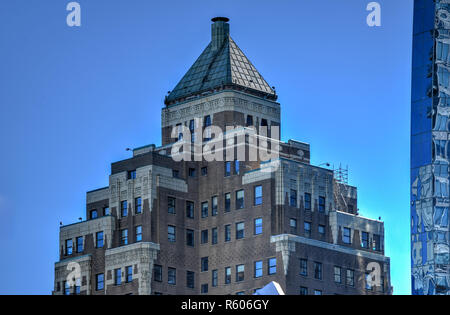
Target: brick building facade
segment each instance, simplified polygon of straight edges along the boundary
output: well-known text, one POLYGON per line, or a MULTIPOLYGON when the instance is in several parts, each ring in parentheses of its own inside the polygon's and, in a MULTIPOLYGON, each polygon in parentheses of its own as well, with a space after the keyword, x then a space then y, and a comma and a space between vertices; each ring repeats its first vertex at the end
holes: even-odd
POLYGON ((333 171, 310 164, 310 145, 293 140, 283 143, 276 129, 281 126, 280 108, 274 88, 270 87, 230 37, 228 18, 214 18, 212 26, 212 40, 199 58, 166 99, 162 114, 162 146, 151 145, 134 149, 132 158, 112 164, 108 187, 87 192, 86 221, 60 227, 60 261, 55 264, 55 294, 250 294, 272 281, 278 282, 287 294, 391 294, 389 258, 384 255, 384 223, 358 216, 356 188, 336 180, 333 171), (277 157, 251 159, 251 150, 261 146, 280 151, 277 157), (219 143, 213 151, 225 158, 211 161, 194 152, 219 143), (231 126, 223 139, 215 137, 209 131, 213 125, 225 130, 231 126), (193 142, 195 147, 187 151, 176 151, 176 144, 193 142), (182 152, 193 159, 176 162, 182 152), (254 135, 250 132, 267 130, 254 135))

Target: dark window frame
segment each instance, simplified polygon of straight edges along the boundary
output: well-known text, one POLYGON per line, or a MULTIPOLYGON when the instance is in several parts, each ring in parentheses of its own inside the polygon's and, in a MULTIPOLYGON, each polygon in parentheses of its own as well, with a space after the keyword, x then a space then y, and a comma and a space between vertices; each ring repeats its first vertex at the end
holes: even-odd
POLYGON ((257 206, 262 205, 263 201, 263 189, 262 185, 256 185, 258 186, 254 186, 254 206, 257 206))
POLYGON ((244 221, 236 223, 236 240, 243 239, 245 238, 245 222, 244 221), (239 228, 240 225, 242 225, 242 228, 239 228))
POLYGON ((325 213, 326 209, 326 198, 322 196, 319 196, 319 203, 318 201, 319 205, 319 213, 325 213))
POLYGON ((136 198, 135 199, 135 214, 142 214, 142 197, 138 197, 136 198))
POLYGON ((176 268, 168 267, 168 284, 171 285, 176 285, 176 268))
POLYGON ((259 235, 263 234, 263 218, 259 217, 261 218, 255 218, 254 221, 254 235, 259 235), (257 221, 260 221, 260 224, 257 223, 257 221))
POLYGON ((245 192, 242 188, 241 190, 236 191, 235 195, 236 199, 236 210, 241 210, 245 208, 245 192), (242 197, 238 197, 238 193, 239 194, 242 193, 242 197))
POLYGON ((167 199, 167 208, 168 214, 176 214, 176 198, 171 196, 168 196, 167 199))
POLYGON ((319 280, 323 280, 323 264, 319 262, 314 262, 314 279, 319 280))
POLYGON ((186 232, 186 245, 190 247, 195 247, 195 234, 194 230, 187 229, 186 232))
POLYGON ((171 243, 175 243, 176 241, 176 226, 170 225, 169 224, 167 229, 168 237, 168 242, 171 243), (171 233, 170 228, 173 228, 173 233, 171 233))
POLYGON ((304 206, 305 210, 310 210, 312 209, 311 200, 311 194, 309 193, 305 193, 304 196, 304 206))
POLYGON ((104 290, 104 274, 102 273, 98 274, 96 274, 96 291, 100 291, 104 290))

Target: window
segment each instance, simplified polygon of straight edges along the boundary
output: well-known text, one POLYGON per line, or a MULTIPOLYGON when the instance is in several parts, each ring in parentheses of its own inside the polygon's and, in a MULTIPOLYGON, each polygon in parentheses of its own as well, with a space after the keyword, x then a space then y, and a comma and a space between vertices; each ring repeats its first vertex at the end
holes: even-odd
POLYGON ((162 282, 162 266, 158 265, 154 265, 154 280, 158 282, 162 282))
POLYGON ((208 169, 206 166, 201 168, 201 172, 202 176, 208 176, 208 169))
POLYGON ((314 290, 314 295, 322 295, 322 291, 320 290, 314 290))
POLYGON ((168 229, 168 241, 171 242, 176 242, 176 230, 175 226, 170 226, 169 224, 168 229))
POLYGON ((168 213, 171 214, 175 214, 176 212, 175 205, 176 207, 176 199, 172 197, 168 197, 168 213))
POLYGON ((385 291, 384 282, 384 278, 382 275, 380 278, 380 292, 384 293, 385 291))
POLYGON ((186 279, 187 287, 190 288, 194 288, 195 286, 195 273, 191 271, 187 271, 186 275, 186 279))
POLYGON ((322 280, 322 263, 316 262, 314 264, 314 278, 320 280, 322 280))
POLYGON ((176 285, 176 269, 174 268, 170 268, 169 266, 168 271, 168 284, 172 285, 176 285))
POLYGON ((339 283, 338 284, 342 283, 342 271, 341 267, 335 266, 334 269, 334 279, 335 283, 339 283))
POLYGON ((186 242, 187 246, 188 246, 194 247, 194 232, 195 231, 187 229, 189 230, 186 230, 186 242))
POLYGON ((110 215, 110 208, 108 207, 104 207, 103 210, 103 215, 106 216, 110 215))
POLYGON ((126 229, 122 230, 121 231, 121 242, 120 240, 121 245, 127 245, 128 243, 128 230, 126 229))
POLYGON ((82 279, 78 278, 75 281, 75 286, 74 293, 75 295, 79 295, 81 292, 81 280, 82 279))
POLYGON ((291 189, 290 192, 290 206, 295 207, 297 207, 297 190, 291 189))
POLYGON ((196 169, 194 168, 189 168, 189 169, 188 173, 189 177, 196 177, 196 169))
POLYGON ((230 284, 231 282, 231 267, 226 267, 225 270, 225 284, 230 284))
POLYGON ((211 119, 210 115, 208 115, 204 117, 204 127, 208 127, 211 126, 211 119))
POLYGON ((319 212, 324 213, 325 211, 325 197, 319 196, 319 212))
POLYGON ((70 290, 70 286, 69 282, 65 281, 63 283, 64 291, 64 295, 69 295, 71 294, 70 290))
POLYGON ((96 277, 96 290, 99 291, 104 289, 104 275, 103 273, 101 274, 97 274, 96 277))
POLYGON ((66 253, 66 255, 72 255, 73 253, 73 240, 71 239, 69 239, 65 241, 66 253))
POLYGON ((254 264, 254 277, 257 278, 262 277, 263 275, 263 262, 261 261, 256 261, 254 264))
POLYGON ((208 230, 202 230, 201 233, 201 244, 205 244, 208 243, 208 230))
POLYGON ((300 259, 300 275, 305 276, 307 276, 308 272, 307 263, 307 259, 300 259))
POLYGON ((132 282, 133 278, 133 270, 132 266, 128 266, 125 268, 126 272, 126 283, 128 283, 132 282))
POLYGON ((208 213, 209 211, 208 206, 208 202, 203 202, 201 205, 201 214, 202 218, 204 218, 208 217, 208 213))
POLYGON ((370 273, 366 273, 365 278, 365 286, 366 290, 367 290, 371 291, 373 288, 373 282, 372 275, 370 273))
POLYGON ((365 249, 369 248, 369 234, 366 232, 362 232, 361 237, 361 247, 363 248, 367 248, 365 249))
POLYGON ((218 229, 216 228, 212 228, 212 244, 214 245, 218 243, 218 229))
POLYGON ((237 265, 236 268, 236 282, 239 282, 244 281, 245 266, 243 265, 237 265))
POLYGON ((135 214, 141 214, 142 212, 142 199, 143 198, 139 197, 135 199, 135 214))
POLYGON ((196 126, 195 125, 195 121, 193 118, 191 121, 190 119, 189 125, 189 129, 191 132, 195 130, 196 126))
POLYGON ((121 215, 122 217, 126 217, 128 215, 127 202, 128 201, 122 201, 121 204, 121 215))
POLYGON ((219 197, 215 196, 213 197, 212 198, 212 216, 216 216, 218 212, 218 198, 219 197))
POLYGON ((236 192, 236 209, 243 209, 244 207, 244 190, 240 190, 236 192))
POLYGON ((305 193, 304 198, 304 204, 305 210, 311 210, 311 194, 309 193, 305 193))
POLYGON ((254 233, 255 235, 259 235, 262 234, 263 230, 263 220, 262 218, 258 218, 254 220, 254 233))
POLYGON ((172 170, 172 174, 173 178, 179 178, 179 170, 172 170))
POLYGON ((98 248, 102 248, 104 245, 104 241, 103 232, 97 232, 96 235, 96 247, 98 248))
POLYGON ((183 138, 183 129, 182 124, 177 124, 176 126, 178 134, 178 141, 181 141, 183 138))
POLYGON ((83 237, 77 237, 76 240, 76 247, 77 245, 76 249, 77 253, 79 253, 83 252, 83 237))
POLYGON ((245 223, 243 222, 239 222, 241 223, 236 223, 236 239, 243 239, 245 236, 245 223))
POLYGON ((122 281, 122 273, 120 268, 114 270, 115 280, 114 284, 117 285, 121 285, 122 281))
POLYGON ((311 238, 309 237, 311 237, 311 223, 309 222, 304 222, 304 233, 305 237, 311 238))
POLYGON ((227 177, 231 176, 231 163, 230 161, 226 161, 225 164, 225 168, 224 172, 225 172, 224 176, 227 177))
POLYGON ((208 257, 205 257, 201 258, 201 271, 204 272, 208 271, 208 264, 209 260, 208 257))
POLYGON ((202 284, 201 287, 201 293, 204 294, 208 293, 208 284, 202 284))
POLYGON ((227 242, 231 241, 231 225, 225 225, 224 236, 225 242, 227 242))
POLYGON ((235 170, 235 174, 239 174, 240 172, 240 164, 239 160, 235 160, 234 162, 235 170))
POLYGON ((350 286, 354 286, 354 270, 348 269, 347 268, 346 275, 346 284, 350 286))
POLYGON ((300 287, 300 295, 308 295, 308 288, 304 287, 300 287))
POLYGON ((349 228, 344 227, 343 232, 343 242, 346 244, 351 244, 351 229, 349 228))
POLYGON ((142 240, 142 226, 136 226, 136 242, 141 242, 142 240))
POLYGON ((128 179, 136 179, 136 170, 132 170, 134 171, 129 171, 128 174, 128 179))
POLYGON ((194 216, 194 203, 189 201, 187 201, 186 204, 186 214, 187 218, 192 218, 193 220, 194 216))
POLYGON ((212 282, 212 287, 217 287, 218 285, 218 270, 212 270, 212 279, 211 284, 212 282))
POLYGON ((97 210, 93 209, 95 210, 91 210, 90 213, 90 218, 92 219, 96 219, 98 216, 97 210))
POLYGON ((297 220, 292 218, 290 220, 290 224, 291 232, 292 234, 296 234, 297 232, 297 220))
POLYGON ((325 235, 325 226, 323 225, 319 225, 318 227, 318 231, 321 236, 325 235))
POLYGON ((255 206, 263 204, 262 203, 262 186, 255 186, 254 189, 254 204, 255 206))
POLYGON ((253 126, 253 116, 251 115, 247 115, 246 124, 247 128, 249 126, 253 126))
POLYGON ((230 193, 226 193, 225 196, 225 212, 230 212, 231 208, 231 195, 230 193))
POLYGON ((267 119, 261 119, 261 126, 266 126, 267 128, 268 124, 267 119))
POLYGON ((268 261, 268 274, 271 275, 276 274, 276 258, 270 258, 268 261))
POLYGON ((374 234, 373 237, 373 250, 376 251, 381 251, 381 239, 380 235, 374 234))

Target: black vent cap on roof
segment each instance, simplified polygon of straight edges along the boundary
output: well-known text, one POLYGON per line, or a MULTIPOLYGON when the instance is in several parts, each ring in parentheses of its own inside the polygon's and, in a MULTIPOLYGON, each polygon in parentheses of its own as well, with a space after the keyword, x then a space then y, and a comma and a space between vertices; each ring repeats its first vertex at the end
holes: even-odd
POLYGON ((225 22, 229 22, 230 20, 229 18, 223 17, 215 17, 214 19, 213 17, 211 21, 214 22, 218 22, 220 21, 225 22))

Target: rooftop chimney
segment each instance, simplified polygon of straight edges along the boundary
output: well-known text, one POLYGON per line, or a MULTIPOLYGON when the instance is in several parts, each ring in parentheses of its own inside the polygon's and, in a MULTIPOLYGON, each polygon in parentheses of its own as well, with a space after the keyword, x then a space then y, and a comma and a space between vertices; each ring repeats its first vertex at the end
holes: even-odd
POLYGON ((226 22, 229 22, 229 19, 225 17, 216 17, 212 19, 213 24, 212 25, 212 51, 215 51, 219 49, 222 45, 224 41, 229 35, 229 24, 226 22))

